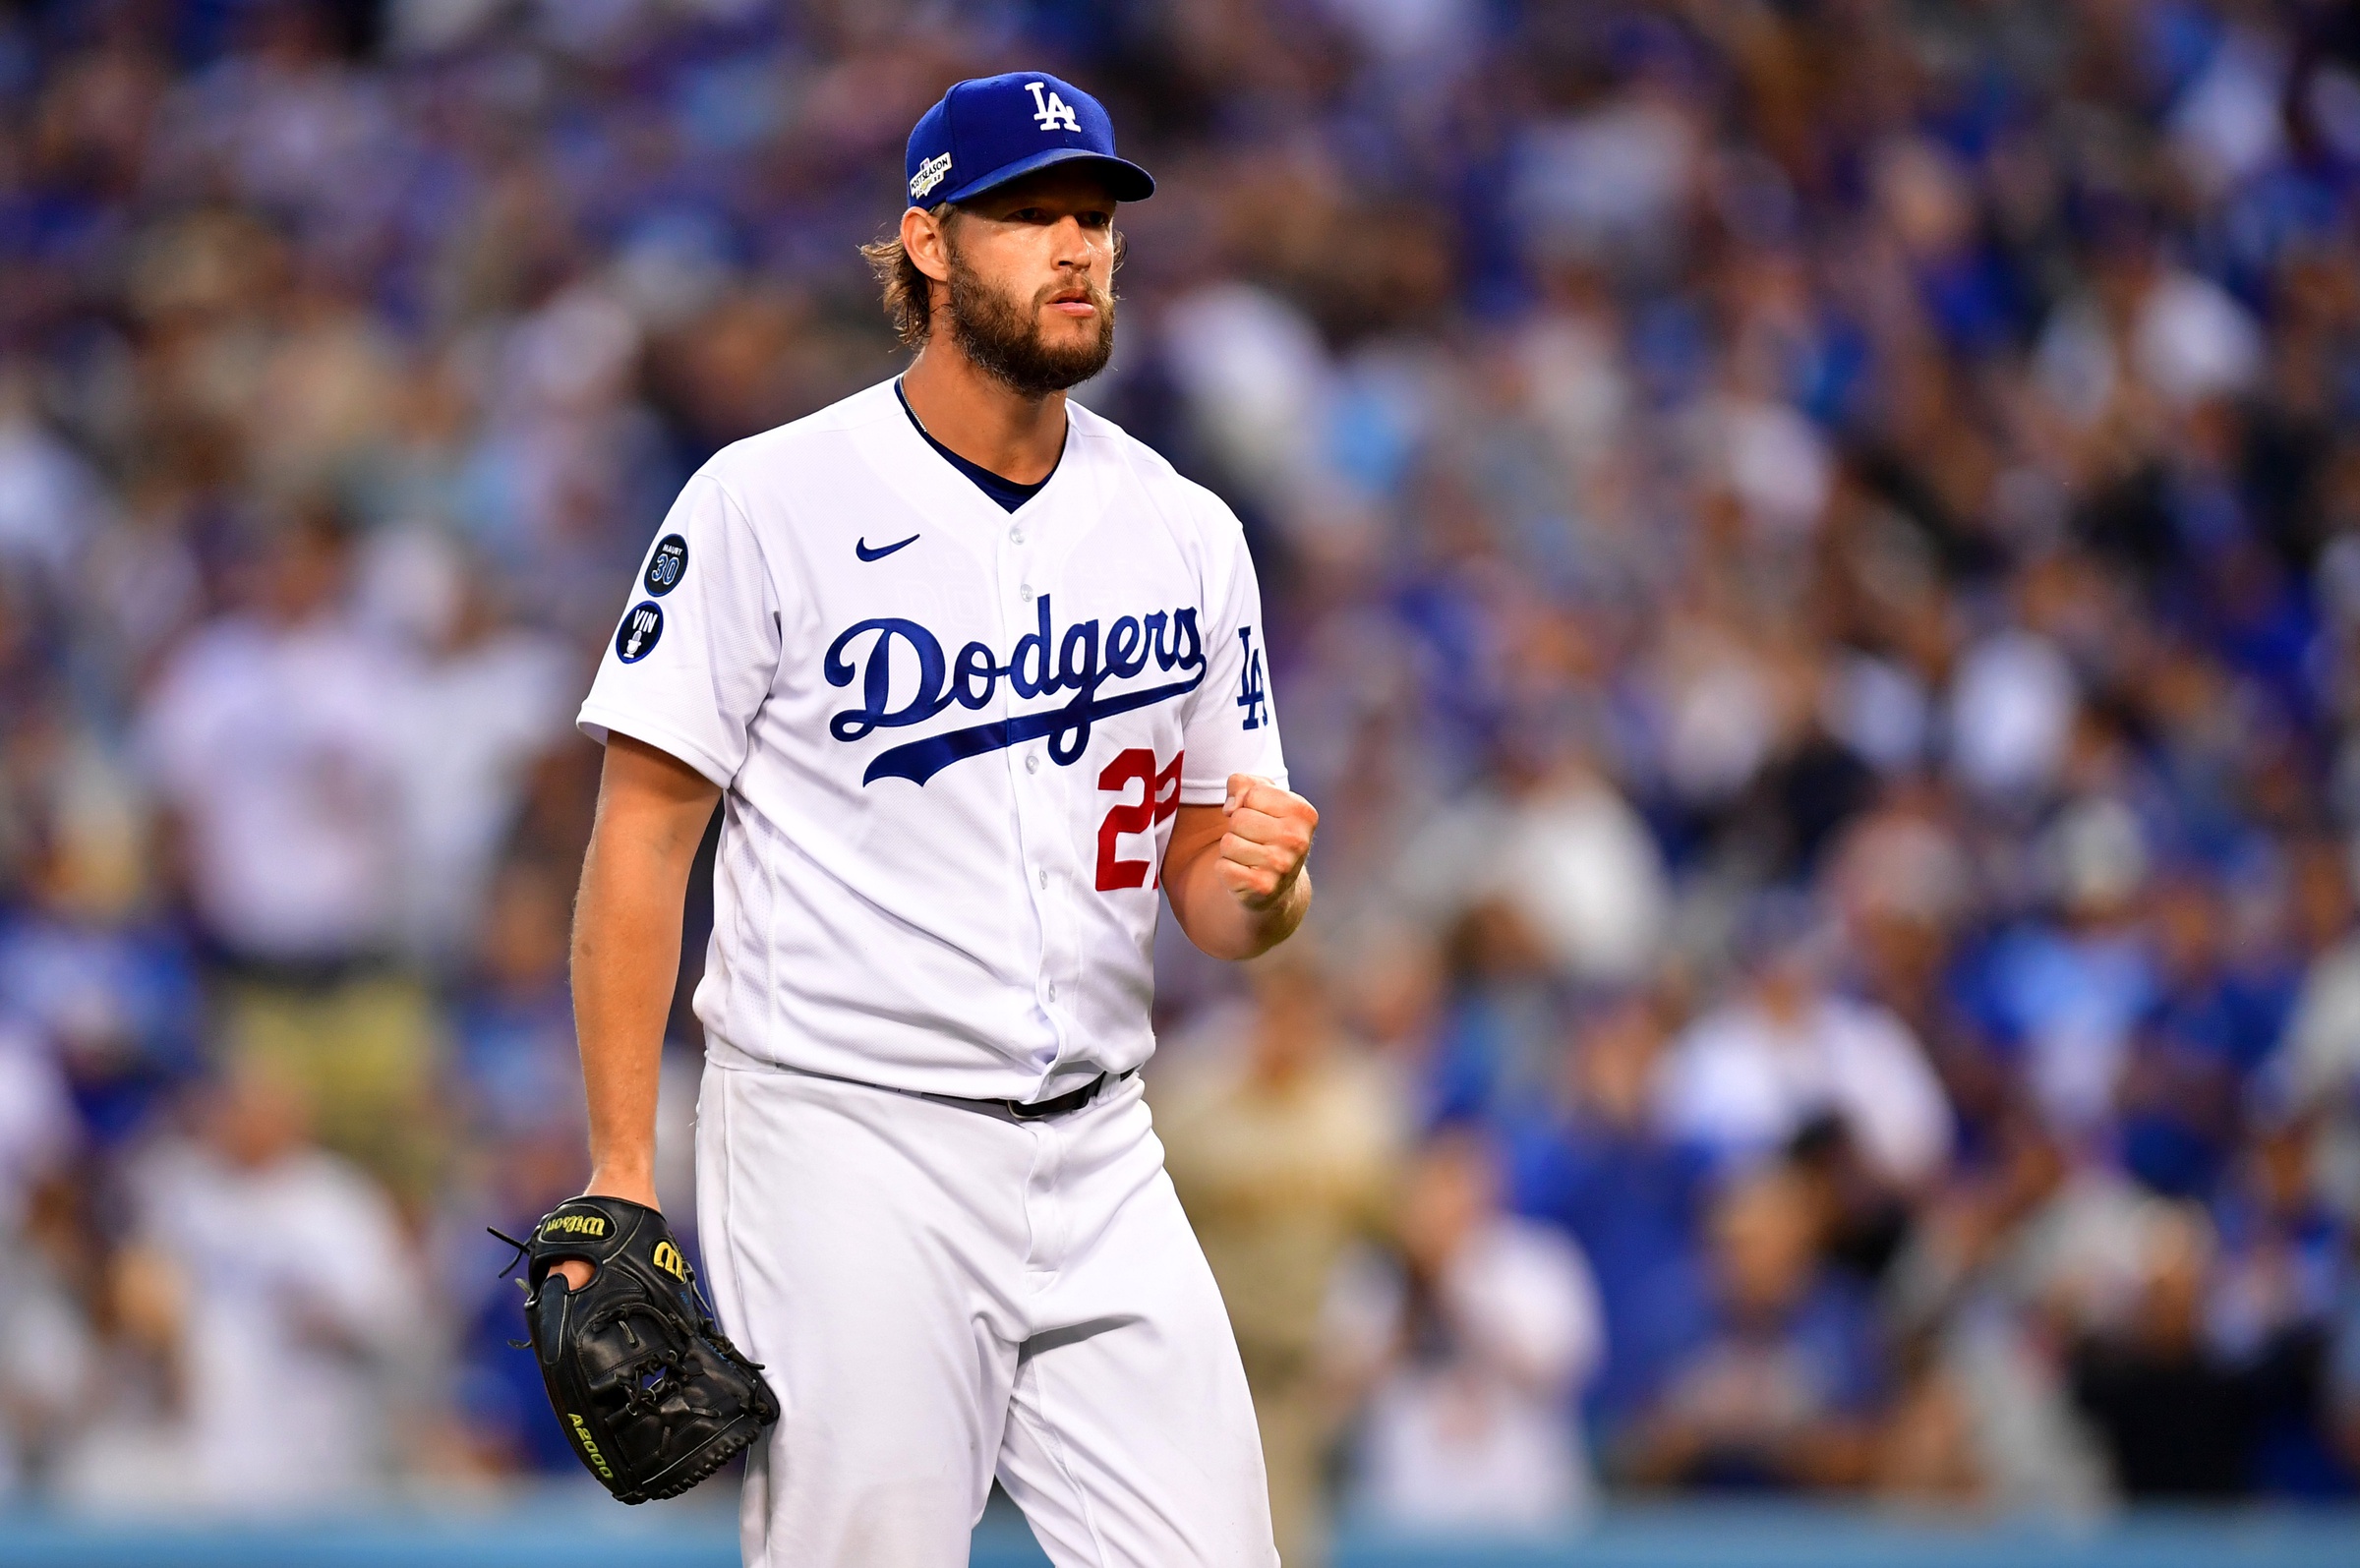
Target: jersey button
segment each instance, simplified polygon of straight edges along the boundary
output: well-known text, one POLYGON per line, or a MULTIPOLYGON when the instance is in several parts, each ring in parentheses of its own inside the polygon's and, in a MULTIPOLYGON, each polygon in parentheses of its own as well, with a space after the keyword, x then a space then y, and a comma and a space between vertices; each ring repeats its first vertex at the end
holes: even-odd
POLYGON ((1010 537, 1012 542, 1021 546, 1027 538, 1021 527, 1011 529, 1010 537))
POLYGON ((1034 597, 1034 590, 1028 584, 1020 587, 1019 600, 1024 603, 1031 603, 1034 597))
POLYGON ((1047 889, 1049 877, 1045 868, 1038 871, 1037 876, 1038 886, 1043 890, 1047 889))
POLYGON ((1037 773, 1039 766, 1039 759, 1036 753, 1026 757, 1026 769, 1029 774, 1037 773))
POLYGON ((1056 1001, 1058 997, 1058 987, 1052 980, 1047 987, 1047 999, 1052 1002, 1056 1001))

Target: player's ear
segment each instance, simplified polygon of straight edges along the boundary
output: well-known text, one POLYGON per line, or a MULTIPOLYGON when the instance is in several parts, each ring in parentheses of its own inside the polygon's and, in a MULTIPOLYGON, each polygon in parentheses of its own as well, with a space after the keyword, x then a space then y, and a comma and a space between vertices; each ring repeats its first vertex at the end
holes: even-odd
POLYGON ((949 244, 946 231, 952 213, 947 204, 930 211, 914 205, 906 209, 902 217, 900 234, 905 253, 919 271, 934 282, 947 282, 950 275, 949 244))

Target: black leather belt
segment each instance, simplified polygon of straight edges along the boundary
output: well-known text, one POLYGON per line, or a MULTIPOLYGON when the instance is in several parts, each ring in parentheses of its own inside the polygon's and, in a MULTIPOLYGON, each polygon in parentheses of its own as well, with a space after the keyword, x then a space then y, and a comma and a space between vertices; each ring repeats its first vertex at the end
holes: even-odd
POLYGON ((1118 1074, 1103 1073, 1074 1090, 1041 1101, 1027 1102, 1010 1099, 983 1099, 932 1094, 924 1096, 948 1104, 970 1108, 1021 1122, 1036 1121, 1063 1115, 1083 1108, 1103 1090, 1137 1075, 1139 1070, 1135 1068, 1118 1074))

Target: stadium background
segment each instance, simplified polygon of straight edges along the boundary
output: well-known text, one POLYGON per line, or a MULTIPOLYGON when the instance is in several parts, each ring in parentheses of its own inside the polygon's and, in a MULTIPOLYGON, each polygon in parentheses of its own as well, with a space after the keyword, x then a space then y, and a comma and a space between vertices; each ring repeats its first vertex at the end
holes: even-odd
MULTIPOLYGON (((0 9, 0 1561, 308 1561, 734 1560, 705 1494, 644 1529, 585 1488, 544 1409, 485 1224, 523 1224, 582 1174, 562 943, 599 756, 568 720, 664 506, 709 452, 890 374, 897 360, 856 248, 893 219, 907 128, 951 80, 1037 64, 1098 92, 1162 191, 1132 210, 1117 360, 1083 395, 1232 501, 1256 547, 1294 781, 1322 808, 1318 912, 1302 940, 1241 976, 1165 942, 1152 1099, 1255 1378, 1291 1560, 1356 1562, 1476 1562, 1475 1541, 1574 1540, 1500 1561, 1853 1561, 2349 1559, 2360 1444, 2360 952, 2351 898, 2360 787, 2360 22, 2327 0, 1694 0, 1671 5, 1364 0, 764 4, 761 0, 19 0, 0 9)), ((673 1211, 698 1044, 683 990, 666 1069, 673 1211)))

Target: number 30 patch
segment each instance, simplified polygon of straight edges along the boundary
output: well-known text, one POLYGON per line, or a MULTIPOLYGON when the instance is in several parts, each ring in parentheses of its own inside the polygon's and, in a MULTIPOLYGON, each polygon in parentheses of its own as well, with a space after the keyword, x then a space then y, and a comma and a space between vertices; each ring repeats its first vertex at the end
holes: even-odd
POLYGON ((652 552, 643 576, 643 587, 649 595, 660 598, 672 591, 684 575, 688 561, 688 548, 683 536, 674 534, 663 537, 652 552))

